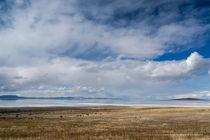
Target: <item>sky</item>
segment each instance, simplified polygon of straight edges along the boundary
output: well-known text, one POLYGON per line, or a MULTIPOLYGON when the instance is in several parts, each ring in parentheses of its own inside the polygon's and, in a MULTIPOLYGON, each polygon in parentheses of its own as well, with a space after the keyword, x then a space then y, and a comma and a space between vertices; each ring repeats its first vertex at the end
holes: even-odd
POLYGON ((111 97, 149 99, 162 99, 187 97, 204 98, 210 98, 210 0, 154 0, 150 1, 146 0, 91 0, 0 0, 0 95, 9 94, 15 94, 27 96, 69 96, 92 97, 111 97))

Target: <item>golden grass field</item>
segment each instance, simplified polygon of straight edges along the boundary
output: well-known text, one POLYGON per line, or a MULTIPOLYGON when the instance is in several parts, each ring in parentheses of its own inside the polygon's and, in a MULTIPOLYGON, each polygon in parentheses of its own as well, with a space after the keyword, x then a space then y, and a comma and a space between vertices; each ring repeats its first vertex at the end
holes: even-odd
POLYGON ((181 140, 205 140, 210 139, 210 108, 140 108, 118 107, 89 107, 85 108, 51 107, 46 108, 0 108, 0 140, 20 140, 24 139, 29 140, 81 140, 102 140, 106 139, 119 140, 181 140))

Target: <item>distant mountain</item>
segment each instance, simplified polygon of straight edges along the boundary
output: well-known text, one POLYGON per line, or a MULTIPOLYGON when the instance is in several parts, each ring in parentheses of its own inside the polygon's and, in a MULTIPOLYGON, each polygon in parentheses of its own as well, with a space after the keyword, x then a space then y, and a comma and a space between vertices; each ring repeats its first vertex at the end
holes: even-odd
POLYGON ((0 95, 0 100, 15 100, 22 99, 24 98, 14 95, 2 95, 1 97, 0 95))
POLYGON ((175 99, 171 99, 171 100, 184 101, 210 101, 210 100, 197 98, 177 98, 175 99))
POLYGON ((2 95, 1 97, 0 95, 0 100, 16 100, 31 99, 41 99, 45 100, 43 99, 48 100, 74 100, 72 99, 76 100, 89 99, 101 99, 101 100, 105 99, 118 100, 114 98, 96 98, 82 97, 28 97, 13 95, 2 95))

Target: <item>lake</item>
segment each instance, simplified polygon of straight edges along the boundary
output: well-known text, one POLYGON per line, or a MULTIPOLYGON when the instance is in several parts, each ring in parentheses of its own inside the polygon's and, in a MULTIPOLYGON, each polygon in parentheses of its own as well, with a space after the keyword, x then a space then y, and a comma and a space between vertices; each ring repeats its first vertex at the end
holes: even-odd
POLYGON ((149 105, 168 106, 210 106, 210 102, 208 101, 167 101, 155 100, 151 100, 131 99, 115 99, 117 100, 111 99, 81 99, 63 100, 43 99, 25 99, 21 100, 0 100, 0 107, 39 107, 44 106, 42 107, 49 106, 86 106, 113 105, 149 105))

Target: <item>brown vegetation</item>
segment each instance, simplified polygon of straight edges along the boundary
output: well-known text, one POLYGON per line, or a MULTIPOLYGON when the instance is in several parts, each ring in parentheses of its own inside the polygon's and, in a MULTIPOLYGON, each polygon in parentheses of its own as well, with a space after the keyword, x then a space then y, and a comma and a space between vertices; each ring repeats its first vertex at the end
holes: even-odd
POLYGON ((111 139, 115 140, 119 139, 150 140, 168 140, 172 139, 176 140, 183 139, 188 139, 192 140, 201 139, 201 140, 210 139, 210 108, 145 108, 107 107, 105 108, 32 108, 0 109, 0 140, 20 140, 25 139, 29 140, 33 139, 48 140, 54 140, 59 139, 63 140, 72 139, 70 140, 79 139, 89 139, 93 140, 104 139, 111 139))

